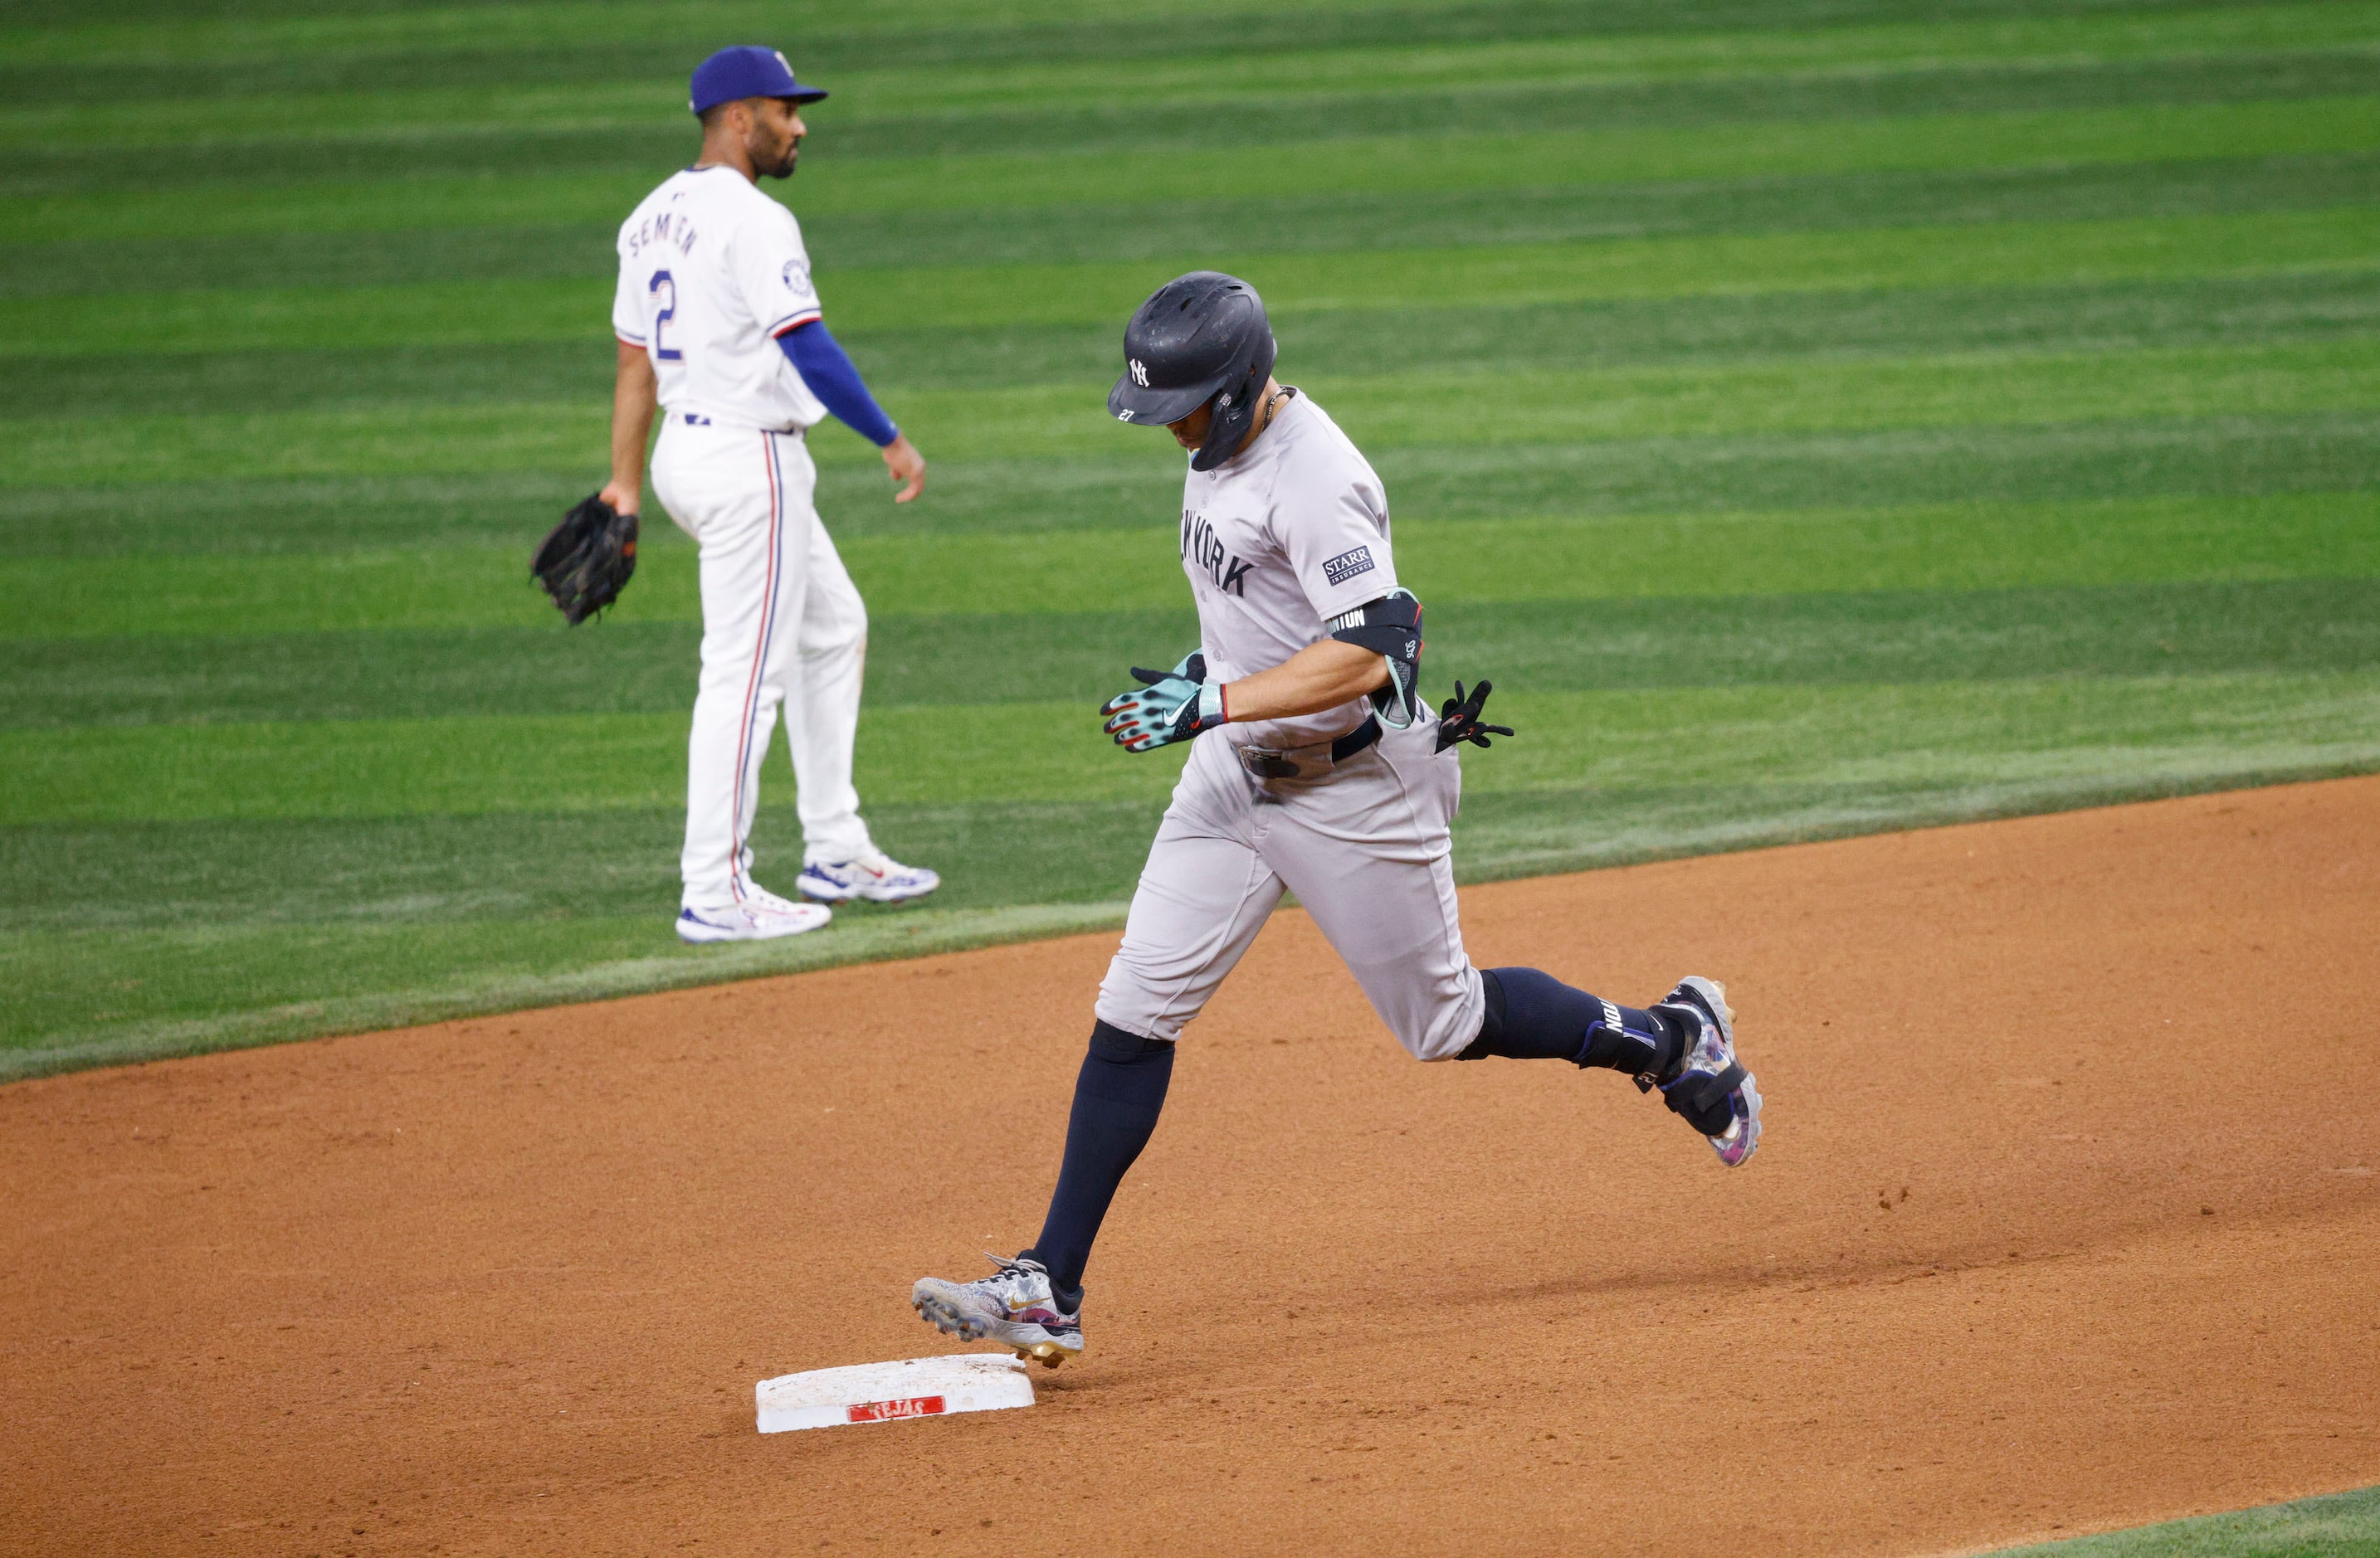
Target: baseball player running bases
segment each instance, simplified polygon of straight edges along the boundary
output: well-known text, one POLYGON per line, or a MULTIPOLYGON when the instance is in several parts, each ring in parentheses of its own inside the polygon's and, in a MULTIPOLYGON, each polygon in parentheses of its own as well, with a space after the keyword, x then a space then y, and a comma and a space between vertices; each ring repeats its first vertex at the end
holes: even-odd
POLYGON ((1082 1351, 1083 1274, 1106 1210, 1160 1118, 1179 1036, 1249 947, 1286 888, 1295 892, 1401 1045, 1422 1061, 1505 1057, 1613 1069, 1655 1093, 1732 1168, 1751 1158, 1760 1139, 1761 1095, 1735 1053, 1732 1014, 1716 980, 1688 976, 1646 1008, 1620 1006, 1529 968, 1476 969, 1464 952, 1450 857, 1463 745, 1505 731, 1479 723, 1485 685, 1431 717, 1417 694, 1421 605, 1398 585, 1384 489, 1364 456, 1317 403, 1272 378, 1276 344, 1256 291, 1227 274, 1195 272, 1161 287, 1135 313, 1124 332, 1126 368, 1108 402, 1119 420, 1164 424, 1191 453, 1182 506, 1180 553, 1200 619, 1200 649, 1105 706, 1106 730, 1130 752, 1194 742, 1136 888, 1121 947, 1102 981, 1047 1219, 1036 1242, 978 1281, 923 1278, 911 1297, 919 1315, 962 1340, 990 1340, 1052 1366, 1082 1351))
POLYGON ((747 46, 720 51, 693 72, 688 103, 703 126, 700 159, 649 194, 620 228, 613 325, 618 343, 610 482, 599 496, 623 514, 638 510, 651 422, 658 407, 663 426, 651 461, 655 489, 672 519, 698 542, 703 634, 689 755, 679 936, 689 942, 765 939, 814 929, 831 917, 825 903, 858 899, 896 902, 933 891, 939 876, 886 857, 862 820, 852 772, 867 631, 866 609, 815 509, 807 432, 831 413, 879 446, 903 503, 922 490, 926 462, 884 414, 826 326, 797 220, 756 183, 794 174, 806 128, 800 108, 829 94, 799 80, 777 51, 747 46), (762 888, 750 876, 759 779, 782 705, 795 776, 805 857, 796 903, 762 888))

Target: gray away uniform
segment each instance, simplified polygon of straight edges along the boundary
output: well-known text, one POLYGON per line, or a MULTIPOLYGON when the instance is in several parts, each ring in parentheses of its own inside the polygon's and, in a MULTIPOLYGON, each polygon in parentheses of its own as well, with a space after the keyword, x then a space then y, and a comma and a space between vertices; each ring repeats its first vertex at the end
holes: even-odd
MULTIPOLYGON (((1172 1042, 1245 953, 1285 890, 1294 890, 1400 1043, 1420 1060, 1451 1059, 1480 1033, 1485 1008, 1482 981, 1463 947, 1451 862, 1451 824, 1460 804, 1460 747, 1435 753, 1435 721, 1425 715, 1333 767, 1328 746, 1362 725, 1372 709, 1363 699, 1296 719, 1227 724, 1196 740, 1137 885, 1122 946, 1103 980, 1095 1013, 1114 1029, 1172 1042), (1248 750, 1289 753, 1313 777, 1261 778, 1242 760, 1248 750)), ((1185 479, 1181 537, 1183 563, 1196 598, 1209 680, 1233 681, 1273 667, 1330 634, 1329 621, 1397 588, 1384 488, 1362 454, 1319 405, 1293 391, 1264 434, 1239 456, 1185 479)))
MULTIPOLYGON (((1532 967, 1474 969, 1463 948, 1451 866, 1451 826, 1460 800, 1460 745, 1437 750, 1441 723, 1416 708, 1407 728, 1371 736, 1369 698, 1293 719, 1208 725, 1196 736, 1139 881, 1122 944, 1101 984, 1093 1031, 1075 1083, 1059 1177, 1037 1242, 976 1282, 920 1278, 910 1298, 921 1318, 965 1341, 990 1340, 1050 1365, 1082 1352, 1083 1277, 1103 1218, 1161 1117, 1181 1033, 1243 956, 1286 890, 1294 890, 1396 1037, 1417 1058, 1553 1060, 1619 1071, 1659 1095, 1731 1167, 1748 1160, 1758 1141, 1760 1095, 1733 1052, 1731 1018, 1718 983, 1690 975, 1651 1009, 1620 1007, 1532 967)), ((1359 611, 1397 589, 1384 489, 1366 462, 1323 410, 1295 392, 1242 453, 1220 461, 1260 415, 1275 360, 1273 338, 1253 287, 1221 272, 1195 272, 1169 283, 1142 305, 1124 332, 1125 372, 1109 394, 1117 419, 1180 429, 1202 405, 1211 417, 1186 477, 1180 539, 1210 681, 1232 682, 1275 668, 1328 635, 1381 649, 1393 674, 1410 665, 1408 603, 1359 611)), ((1218 711, 1170 682, 1148 696, 1123 694, 1101 710, 1123 743, 1172 742, 1218 711)), ((1489 730, 1466 714, 1454 728, 1476 736, 1489 730)))

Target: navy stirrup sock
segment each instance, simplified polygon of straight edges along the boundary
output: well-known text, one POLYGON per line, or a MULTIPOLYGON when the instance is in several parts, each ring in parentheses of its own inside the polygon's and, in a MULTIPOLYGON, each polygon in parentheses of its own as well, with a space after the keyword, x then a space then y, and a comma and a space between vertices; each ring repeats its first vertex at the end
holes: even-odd
POLYGON ((1059 1301, 1071 1311, 1079 1306, 1081 1283, 1090 1249, 1116 1190, 1153 1133, 1168 1090, 1174 1054, 1173 1043, 1142 1038, 1099 1021, 1096 1023, 1074 1096, 1061 1172, 1039 1238, 1023 1256, 1040 1261, 1049 1272, 1059 1301))
POLYGON ((1457 1058, 1475 1059, 1488 1057, 1567 1059, 1579 1066, 1608 1068, 1633 1075, 1663 1075, 1678 1062, 1685 1041, 1676 1025, 1659 1013, 1617 1006, 1569 986, 1536 968, 1511 967, 1482 971, 1488 1009, 1480 1035, 1457 1058))

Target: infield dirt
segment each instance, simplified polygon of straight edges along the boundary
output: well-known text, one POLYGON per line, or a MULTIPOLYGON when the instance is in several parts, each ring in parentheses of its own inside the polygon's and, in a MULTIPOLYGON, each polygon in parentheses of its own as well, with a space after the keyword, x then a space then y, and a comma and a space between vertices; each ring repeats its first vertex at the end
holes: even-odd
POLYGON ((30 1081, 0 1089, 1 1548, 10 1552, 1704 1552, 1926 1553, 1998 1545, 2380 1482, 2380 780, 2364 778, 1469 888, 1466 936, 1480 963, 1535 963, 1613 997, 1642 1001, 1690 971, 1726 978, 1769 1109, 1760 1155, 1730 1174, 1678 1122, 1614 1075, 1504 1061, 1422 1068, 1403 1057, 1304 916, 1282 913, 1184 1044, 1165 1121, 1120 1198, 1090 1274, 1087 1359, 1045 1373, 1032 1410, 759 1437, 750 1388, 763 1375, 949 1349, 905 1304, 917 1274, 973 1274, 1036 1233, 1110 936, 1092 936, 30 1081))

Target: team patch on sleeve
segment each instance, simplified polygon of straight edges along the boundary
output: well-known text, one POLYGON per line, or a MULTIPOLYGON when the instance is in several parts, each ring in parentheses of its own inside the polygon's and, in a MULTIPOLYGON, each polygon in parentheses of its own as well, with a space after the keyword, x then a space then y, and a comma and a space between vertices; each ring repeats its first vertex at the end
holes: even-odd
POLYGON ((1358 547, 1325 561, 1323 569, 1328 585, 1334 587, 1374 569, 1374 562, 1367 545, 1358 547))

